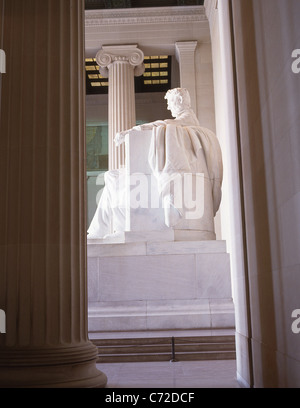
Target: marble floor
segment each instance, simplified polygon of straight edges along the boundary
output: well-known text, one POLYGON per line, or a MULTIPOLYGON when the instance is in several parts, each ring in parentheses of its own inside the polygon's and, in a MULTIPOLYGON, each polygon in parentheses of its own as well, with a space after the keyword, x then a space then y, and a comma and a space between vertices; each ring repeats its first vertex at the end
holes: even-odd
POLYGON ((215 361, 196 361, 172 362, 120 363, 97 364, 97 368, 106 374, 108 378, 107 388, 168 388, 166 389, 178 388, 239 388, 236 378, 236 360, 217 360, 215 361))

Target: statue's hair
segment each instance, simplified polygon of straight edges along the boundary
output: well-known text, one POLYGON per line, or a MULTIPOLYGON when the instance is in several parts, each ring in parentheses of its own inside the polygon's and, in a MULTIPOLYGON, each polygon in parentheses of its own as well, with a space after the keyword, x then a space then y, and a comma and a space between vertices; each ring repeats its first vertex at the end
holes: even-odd
POLYGON ((190 107, 191 105, 191 100, 190 95, 187 89, 185 88, 175 88, 168 90, 165 96, 165 99, 173 98, 180 99, 180 102, 181 104, 187 106, 185 107, 190 107))

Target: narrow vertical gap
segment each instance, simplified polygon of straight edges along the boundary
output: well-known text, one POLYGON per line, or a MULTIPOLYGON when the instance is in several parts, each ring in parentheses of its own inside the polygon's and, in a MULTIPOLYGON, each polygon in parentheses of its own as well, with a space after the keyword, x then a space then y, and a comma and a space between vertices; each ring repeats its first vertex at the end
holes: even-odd
POLYGON ((76 108, 78 101, 78 86, 74 91, 73 84, 75 83, 74 78, 78 78, 78 66, 74 57, 78 51, 74 49, 76 46, 76 27, 74 27, 74 15, 76 12, 76 8, 72 7, 70 11, 70 31, 70 58, 72 69, 70 75, 70 102, 69 107, 70 111, 69 115, 70 115, 70 163, 69 175, 70 185, 70 220, 69 218, 70 226, 70 262, 69 266, 70 270, 70 285, 71 289, 70 294, 70 331, 71 341, 75 340, 75 317, 77 312, 76 295, 76 284, 78 275, 79 265, 75 260, 78 255, 74 245, 75 241, 75 235, 78 231, 78 224, 74 218, 74 214, 78 213, 77 208, 76 208, 79 204, 77 189, 75 182, 78 186, 79 181, 77 172, 78 168, 78 157, 76 157, 77 151, 74 150, 75 142, 78 138, 78 112, 76 108), (75 153, 74 160, 71 156, 75 153), (75 96, 76 104, 73 103, 75 96))
POLYGON ((77 297, 77 285, 79 266, 78 259, 76 259, 79 255, 74 244, 77 242, 78 224, 78 220, 74 217, 74 213, 79 215, 79 201, 78 190, 79 178, 78 169, 79 161, 78 152, 75 148, 75 141, 78 141, 79 128, 78 123, 78 115, 79 113, 77 109, 78 99, 78 91, 79 83, 76 90, 73 88, 74 80, 78 78, 78 67, 77 60, 73 58, 78 52, 77 48, 78 44, 76 40, 76 26, 74 26, 74 20, 77 10, 74 6, 70 11, 69 18, 69 23, 70 27, 69 32, 69 40, 70 44, 69 57, 71 69, 69 87, 69 97, 70 101, 69 106, 69 120, 70 136, 69 143, 70 165, 68 177, 70 185, 69 205, 70 209, 69 219, 70 227, 70 257, 68 266, 69 268, 69 284, 71 289, 70 294, 70 302, 69 306, 70 310, 70 341, 78 340, 76 334, 76 325, 77 307, 78 305, 76 301, 77 297), (75 98, 76 102, 74 105, 74 99, 75 98))
POLYGON ((34 0, 33 6, 34 10, 33 25, 33 45, 32 66, 33 86, 32 93, 33 97, 32 116, 32 150, 31 173, 32 186, 31 195, 31 221, 31 251, 30 255, 31 259, 30 282, 30 315, 31 319, 30 336, 29 342, 33 345, 35 325, 34 324, 35 310, 34 306, 35 296, 35 287, 34 283, 35 281, 34 277, 35 271, 34 262, 33 262, 36 249, 35 235, 33 231, 35 227, 34 216, 36 210, 35 205, 35 201, 36 181, 35 177, 36 159, 36 119, 36 88, 37 66, 37 57, 36 59, 37 51, 37 16, 36 3, 34 0))
MULTIPOLYGON (((77 23, 76 22, 77 30, 77 34, 76 39, 78 50, 76 62, 79 70, 78 75, 79 84, 77 105, 78 115, 78 136, 76 142, 76 148, 78 152, 78 198, 79 202, 78 223, 78 228, 76 240, 78 244, 78 282, 79 288, 83 286, 82 275, 84 271, 82 262, 83 246, 83 230, 84 226, 82 218, 82 213, 86 214, 83 204, 85 200, 81 199, 85 197, 83 173, 84 172, 83 163, 85 163, 85 159, 84 152, 81 146, 85 134, 82 124, 82 108, 85 104, 82 104, 82 51, 80 38, 82 29, 80 17, 80 12, 81 2, 78 2, 76 11, 77 23)), ((82 299, 80 290, 79 289, 77 298, 78 304, 79 322, 77 335, 78 335, 77 341, 82 342, 82 316, 83 318, 82 309, 82 299)))
MULTIPOLYGON (((81 171, 80 197, 81 203, 79 239, 80 245, 80 263, 81 267, 80 276, 80 288, 85 287, 87 288, 87 210, 87 195, 86 172, 86 92, 85 67, 85 29, 84 31, 85 24, 84 3, 82 0, 78 5, 78 25, 79 29, 78 34, 78 43, 80 46, 79 61, 81 69, 81 80, 79 108, 81 137, 79 141, 79 148, 81 171), (84 242, 81 241, 83 238, 84 242)), ((87 291, 80 290, 81 311, 80 318, 80 325, 81 341, 88 341, 88 318, 87 291)))
MULTIPOLYGON (((80 155, 84 158, 80 161, 81 165, 81 200, 82 205, 81 214, 80 242, 81 248, 81 266, 82 268, 80 276, 81 276, 80 288, 84 287, 88 288, 88 280, 87 272, 88 274, 87 261, 87 230, 88 226, 87 213, 87 186, 86 181, 87 177, 86 168, 87 170, 86 163, 87 158, 86 149, 86 85, 85 62, 85 5, 83 0, 79 4, 78 16, 79 24, 78 42, 80 46, 80 51, 81 83, 81 90, 79 110, 81 116, 81 120, 80 122, 82 134, 80 142, 80 155)), ((88 341, 88 289, 84 290, 80 290, 81 302, 81 341, 88 341)))
MULTIPOLYGON (((71 216, 72 209, 70 209, 69 213, 64 214, 65 197, 67 196, 66 191, 70 186, 68 186, 64 183, 65 179, 65 172, 62 170, 65 159, 64 139, 68 140, 73 135, 67 134, 65 138, 64 119, 66 120, 64 106, 67 104, 64 98, 66 84, 71 80, 69 75, 66 77, 64 82, 62 82, 63 72, 63 65, 67 62, 70 72, 72 69, 72 61, 65 57, 69 56, 69 50, 64 50, 64 32, 68 33, 68 27, 63 28, 64 14, 64 6, 65 2, 61 1, 56 7, 57 29, 57 42, 59 43, 57 47, 57 55, 59 58, 57 65, 57 83, 59 95, 58 110, 58 142, 59 148, 58 153, 59 159, 58 184, 59 199, 57 203, 58 207, 59 218, 58 231, 58 266, 59 264, 58 279, 59 319, 59 339, 60 343, 64 343, 64 322, 66 325, 68 320, 64 319, 64 304, 63 300, 64 292, 63 270, 66 277, 67 277, 69 273, 64 254, 64 246, 68 244, 68 237, 65 232, 70 224, 69 222, 65 225, 67 218, 71 216)), ((69 173, 69 169, 67 168, 66 172, 69 173)), ((69 161, 65 164, 69 165, 69 161)))
POLYGON ((250 386, 252 389, 254 385, 253 364, 252 337, 252 322, 250 304, 250 282, 248 266, 248 259, 246 225, 245 213, 246 213, 245 207, 244 188, 244 178, 242 162, 241 139, 241 131, 239 109, 239 98, 238 93, 237 72, 236 50, 235 39, 235 34, 233 18, 233 7, 232 0, 230 0, 229 5, 230 27, 232 47, 233 77, 235 100, 235 105, 236 119, 238 160, 240 185, 241 216, 242 223, 243 237, 244 270, 245 272, 245 284, 247 319, 247 327, 249 336, 248 341, 248 358, 249 364, 250 386))
MULTIPOLYGON (((23 120, 24 116, 23 107, 24 78, 23 70, 20 70, 20 74, 19 107, 19 124, 18 137, 16 134, 16 139, 18 139, 18 155, 17 159, 18 173, 16 184, 18 193, 17 203, 17 212, 16 217, 18 221, 17 226, 16 236, 18 245, 16 250, 17 282, 17 290, 18 306, 17 310, 18 332, 17 336, 18 340, 18 344, 22 344, 21 334, 20 329, 21 325, 20 323, 22 316, 22 306, 21 279, 22 275, 21 272, 22 264, 21 260, 22 250, 22 236, 21 232, 22 226, 22 205, 23 203, 21 199, 20 194, 22 183, 22 148, 23 144, 22 142, 23 120)), ((24 40, 25 32, 24 27, 25 23, 24 8, 25 6, 23 2, 22 2, 18 11, 20 16, 21 29, 20 50, 19 49, 20 55, 24 55, 24 40)))
MULTIPOLYGON (((47 216, 47 185, 44 184, 43 192, 44 196, 44 206, 45 204, 44 213, 44 217, 43 232, 39 236, 41 237, 44 263, 43 265, 38 263, 39 267, 42 267, 45 272, 43 278, 41 287, 43 300, 41 302, 43 309, 39 316, 41 319, 43 315, 43 344, 46 345, 48 336, 47 335, 47 290, 46 292, 47 284, 47 269, 46 265, 47 253, 46 243, 47 231, 47 224, 46 220, 47 216)), ((44 175, 43 179, 46 180, 47 158, 48 123, 47 105, 48 91, 49 88, 48 83, 49 80, 46 80, 44 85, 45 87, 45 96, 42 101, 45 106, 45 111, 44 118, 45 122, 42 127, 45 132, 44 143, 43 158, 45 161, 42 174, 44 175)), ((44 10, 40 9, 43 14, 44 23, 46 26, 44 29, 43 36, 45 41, 44 45, 46 49, 43 57, 43 61, 47 61, 48 57, 48 52, 49 48, 47 43, 47 39, 49 18, 47 18, 47 15, 44 10)), ((49 79, 49 67, 48 62, 45 66, 45 77, 49 79)), ((39 64, 39 55, 37 52, 36 57, 36 62, 38 68, 39 64)), ((40 16, 36 17, 40 27, 40 16)), ((41 7, 41 4, 39 0, 36 0, 39 7, 41 7)), ((37 89, 40 99, 40 93, 38 85, 37 89)), ((39 32, 39 29, 36 31, 39 32)), ((47 10, 47 6, 45 9, 47 10)))
POLYGON ((52 23, 51 6, 51 2, 47 0, 47 35, 47 47, 46 52, 48 73, 46 81, 46 122, 45 126, 46 136, 46 159, 45 164, 46 174, 45 179, 46 189, 45 212, 46 223, 45 224, 45 265, 44 265, 46 273, 45 284, 45 311, 46 331, 45 335, 47 344, 51 344, 51 313, 49 313, 50 301, 48 297, 48 289, 51 283, 50 278, 51 274, 50 263, 51 254, 49 252, 50 235, 49 229, 50 223, 50 204, 49 199, 51 191, 49 180, 49 176, 51 172, 50 165, 51 162, 49 156, 51 133, 51 128, 50 124, 51 116, 51 66, 51 29, 52 23))

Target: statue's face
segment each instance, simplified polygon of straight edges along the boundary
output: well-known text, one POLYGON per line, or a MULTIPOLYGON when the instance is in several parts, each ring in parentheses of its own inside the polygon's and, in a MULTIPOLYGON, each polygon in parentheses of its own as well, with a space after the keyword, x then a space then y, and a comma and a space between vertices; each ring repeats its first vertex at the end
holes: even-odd
POLYGON ((167 109, 170 110, 173 117, 177 117, 178 115, 182 110, 182 104, 179 97, 169 96, 167 100, 167 109))

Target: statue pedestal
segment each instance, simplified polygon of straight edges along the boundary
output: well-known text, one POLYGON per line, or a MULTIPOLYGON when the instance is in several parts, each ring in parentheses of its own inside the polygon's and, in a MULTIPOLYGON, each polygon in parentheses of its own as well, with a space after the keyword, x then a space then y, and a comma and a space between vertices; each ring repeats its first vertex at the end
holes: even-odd
POLYGON ((145 238, 139 237, 130 232, 114 239, 119 239, 119 243, 112 243, 96 240, 88 240, 88 323, 90 332, 105 331, 131 331, 185 329, 205 329, 234 328, 234 309, 231 292, 230 269, 229 255, 226 251, 226 243, 222 241, 175 241, 171 230, 166 230, 163 235, 161 231, 145 238))

